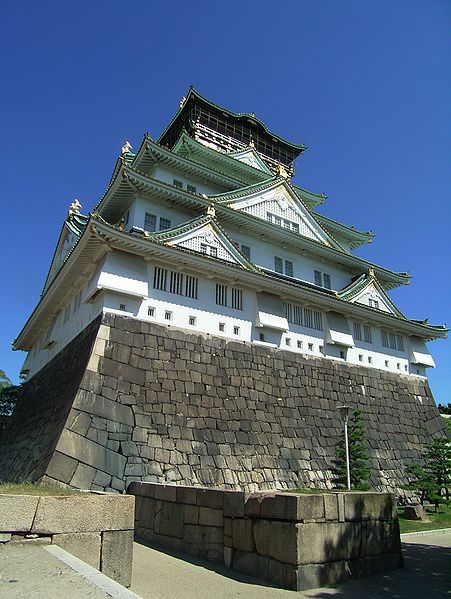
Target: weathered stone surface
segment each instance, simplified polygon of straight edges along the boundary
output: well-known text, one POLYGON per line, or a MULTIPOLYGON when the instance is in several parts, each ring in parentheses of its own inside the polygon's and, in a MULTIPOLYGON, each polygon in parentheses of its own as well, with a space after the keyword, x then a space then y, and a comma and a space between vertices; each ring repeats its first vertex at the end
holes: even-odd
POLYGON ((411 520, 421 521, 426 519, 426 512, 421 504, 414 505, 409 505, 405 506, 404 511, 404 518, 411 520))
POLYGON ((39 500, 39 496, 10 495, 0 494, 0 531, 30 531, 35 516, 39 500))
POLYGON ((387 494, 373 493, 346 493, 344 498, 345 512, 345 518, 347 521, 373 519, 389 520, 396 516, 396 500, 394 495, 387 494))
POLYGON ((78 464, 77 460, 73 459, 57 451, 55 451, 47 468, 47 473, 51 478, 69 484, 78 464))
POLYGON ((255 545, 253 535, 253 521, 248 519, 232 519, 232 545, 234 549, 250 552, 255 549, 255 545))
POLYGON ((78 533, 74 533, 54 534, 51 543, 56 544, 67 551, 95 568, 100 570, 101 540, 101 532, 82 532, 78 533))
POLYGON ((359 524, 354 522, 337 523, 331 522, 318 523, 297 524, 298 544, 298 563, 303 564, 352 559, 359 556, 361 537, 361 528, 359 524))
POLYGON ((299 546, 297 530, 297 526, 302 526, 291 522, 273 521, 260 519, 254 523, 253 531, 256 549, 259 554, 271 557, 279 561, 294 564, 303 563, 299 561, 299 546))
POLYGON ((133 529, 134 523, 134 497, 122 495, 95 495, 88 494, 72 496, 40 496, 33 524, 31 529, 33 533, 50 533, 87 532, 107 530, 124 530, 133 529))
POLYGON ((161 502, 161 506, 160 509, 156 508, 155 515, 155 533, 172 537, 181 538, 183 534, 183 522, 184 512, 182 507, 175 503, 165 502, 161 502))
POLYGON ((87 413, 109 419, 114 421, 132 426, 134 425, 134 420, 133 413, 130 407, 105 398, 90 392, 79 392, 74 402, 73 407, 79 410, 87 413))
POLYGON ((115 580, 126 587, 131 586, 133 551, 133 530, 126 530, 122 531, 108 531, 102 533, 101 572, 115 580))
POLYGON ((202 525, 208 526, 223 527, 223 515, 222 510, 205 507, 200 506, 199 509, 199 523, 202 525))

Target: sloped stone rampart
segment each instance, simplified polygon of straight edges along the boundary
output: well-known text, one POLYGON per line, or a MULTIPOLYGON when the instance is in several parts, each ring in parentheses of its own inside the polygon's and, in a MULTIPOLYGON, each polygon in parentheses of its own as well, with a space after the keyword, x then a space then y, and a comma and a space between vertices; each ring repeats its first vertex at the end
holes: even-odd
POLYGON ((249 490, 311 486, 330 486, 335 447, 342 425, 336 407, 344 402, 363 411, 373 487, 379 490, 394 490, 403 484, 404 462, 420 460, 423 445, 434 435, 446 434, 426 380, 299 354, 205 335, 194 334, 108 313, 88 327, 51 362, 24 385, 23 396, 10 427, 0 440, 0 478, 13 480, 34 479, 57 480, 79 488, 123 491, 131 481, 213 486, 249 490))
POLYGON ((269 581, 281 587, 297 590, 323 586, 402 567, 400 536, 394 495, 382 493, 331 493, 316 495, 285 493, 249 493, 146 483, 132 483, 127 490, 136 497, 135 526, 136 535, 146 540, 203 558, 269 581))

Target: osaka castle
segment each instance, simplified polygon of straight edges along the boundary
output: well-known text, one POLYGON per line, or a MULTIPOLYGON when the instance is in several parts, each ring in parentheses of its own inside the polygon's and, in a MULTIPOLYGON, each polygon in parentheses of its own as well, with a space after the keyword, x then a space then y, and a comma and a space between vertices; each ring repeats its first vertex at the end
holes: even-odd
POLYGON ((112 313, 174 329, 262 346, 412 377, 425 377, 427 368, 436 366, 425 342, 446 336, 447 328, 405 316, 389 297, 390 289, 408 284, 411 276, 370 262, 352 254, 356 248, 373 240, 373 234, 336 221, 316 211, 327 198, 293 183, 294 162, 307 148, 279 137, 252 114, 234 113, 209 101, 191 87, 177 112, 156 141, 146 133, 136 152, 127 141, 122 149, 105 192, 90 212, 84 212, 78 199, 72 203, 61 231, 41 297, 13 347, 28 352, 23 369, 29 381, 100 314, 112 313))

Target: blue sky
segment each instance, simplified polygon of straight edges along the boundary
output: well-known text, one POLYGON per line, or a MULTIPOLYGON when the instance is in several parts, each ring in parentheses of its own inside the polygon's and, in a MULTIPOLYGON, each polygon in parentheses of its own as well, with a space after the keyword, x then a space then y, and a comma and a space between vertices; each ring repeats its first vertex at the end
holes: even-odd
MULTIPOLYGON (((87 213, 105 190, 117 156, 126 138, 137 148, 146 129, 156 139, 192 83, 204 95, 233 111, 254 112, 272 131, 309 148, 297 163, 296 184, 330 196, 321 210, 326 215, 376 234, 373 244, 360 250, 360 256, 395 270, 409 270, 413 276, 412 285, 392 291, 391 297, 408 316, 450 325, 450 131, 451 81, 449 74, 451 3, 437 0, 333 1, 308 1, 148 2, 130 1, 34 2, 0 0, 2 75, 0 131, 3 154, 1 165, 3 223, 0 241, 2 268, 0 367, 16 382, 24 355, 9 348, 37 302, 67 208, 78 197, 87 213)), ((438 368, 429 375, 436 402, 451 402, 449 387, 451 354, 450 341, 435 341, 431 346, 438 368)))

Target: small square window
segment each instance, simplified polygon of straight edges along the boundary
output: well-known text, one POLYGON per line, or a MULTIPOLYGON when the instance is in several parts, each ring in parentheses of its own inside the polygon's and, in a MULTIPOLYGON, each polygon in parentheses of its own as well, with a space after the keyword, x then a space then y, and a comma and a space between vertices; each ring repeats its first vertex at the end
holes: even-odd
POLYGON ((302 340, 298 340, 297 343, 297 345, 298 349, 302 349, 303 345, 303 344, 302 340))
POLYGON ((148 316, 154 317, 155 315, 155 308, 153 307, 148 307, 148 316))
POLYGON ((319 346, 319 352, 322 354, 324 354, 324 348, 323 346, 319 346))
POLYGON ((234 326, 233 329, 233 331, 235 335, 239 335, 240 331, 240 327, 238 326, 234 326))
POLYGON ((183 187, 183 182, 179 180, 175 179, 173 181, 174 188, 175 187, 179 189, 182 189, 183 187))
POLYGON ((219 330, 220 332, 224 332, 225 330, 225 323, 221 323, 220 321, 219 326, 219 330))
POLYGON ((400 370, 401 368, 401 367, 400 363, 397 363, 397 369, 400 370))
POLYGON ((345 359, 345 352, 342 350, 340 350, 340 357, 341 359, 345 359))
POLYGON ((126 311, 126 305, 121 303, 119 306, 119 309, 123 311, 126 311))
POLYGON ((408 371, 408 366, 407 363, 404 367, 405 371, 408 371))
POLYGON ((286 338, 285 340, 285 344, 288 346, 292 345, 291 344, 291 340, 290 338, 286 338))
POLYGON ((371 356, 369 356, 368 359, 368 363, 371 364, 373 363, 373 360, 371 356))
POLYGON ((207 253, 207 245, 202 243, 200 245, 200 251, 203 253, 207 253))
POLYGON ((259 335, 259 340, 263 342, 265 341, 265 337, 264 333, 260 332, 259 335))
POLYGON ((309 343, 308 345, 308 349, 309 351, 313 351, 314 348, 313 343, 309 343))
POLYGON ((387 360, 385 360, 385 367, 387 367, 388 369, 389 365, 389 361, 387 360))
POLYGON ((165 320, 171 321, 172 319, 172 312, 170 311, 165 311, 165 320))
POLYGON ((189 325, 191 326, 195 326, 196 324, 196 317, 192 316, 189 316, 189 325))
POLYGON ((360 362, 363 362, 363 355, 361 354, 360 353, 358 357, 360 362))
POLYGON ((187 191, 190 193, 195 193, 193 194, 197 193, 197 188, 195 186, 187 184, 187 191))
POLYGON ((211 247, 210 250, 210 255, 213 257, 217 257, 218 253, 218 251, 216 247, 211 247))

